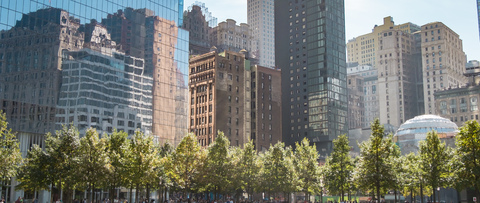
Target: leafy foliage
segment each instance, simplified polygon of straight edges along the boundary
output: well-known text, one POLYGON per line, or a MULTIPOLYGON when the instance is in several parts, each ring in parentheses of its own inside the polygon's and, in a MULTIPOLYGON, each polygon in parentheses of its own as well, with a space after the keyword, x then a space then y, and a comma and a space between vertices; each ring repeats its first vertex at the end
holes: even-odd
POLYGON ((397 166, 391 164, 395 162, 391 160, 399 155, 398 150, 394 144, 392 139, 392 135, 385 136, 384 127, 380 125, 379 121, 377 118, 371 125, 372 134, 369 140, 360 144, 360 150, 361 150, 356 169, 354 173, 354 178, 358 185, 358 188, 363 188, 372 192, 375 192, 378 200, 382 196, 379 194, 385 194, 388 188, 390 188, 391 180, 395 179, 395 176, 393 168, 397 166))
POLYGON ((473 120, 466 122, 464 126, 460 128, 460 131, 456 137, 456 147, 454 163, 456 166, 455 180, 457 188, 462 189, 469 187, 473 187, 476 193, 476 197, 480 197, 480 124, 476 121, 473 120))
POLYGON ((0 163, 1 161, 0 168, 0 180, 1 182, 9 180, 12 177, 16 177, 18 169, 22 161, 22 155, 20 151, 19 144, 16 139, 16 135, 7 127, 8 123, 6 120, 6 115, 0 111, 0 163))
POLYGON ((353 161, 349 154, 350 148, 348 138, 346 135, 342 135, 333 141, 333 149, 332 153, 326 160, 324 168, 324 180, 327 190, 332 194, 339 194, 342 202, 344 199, 344 194, 351 188, 353 184, 351 175, 353 171, 354 166, 353 161))

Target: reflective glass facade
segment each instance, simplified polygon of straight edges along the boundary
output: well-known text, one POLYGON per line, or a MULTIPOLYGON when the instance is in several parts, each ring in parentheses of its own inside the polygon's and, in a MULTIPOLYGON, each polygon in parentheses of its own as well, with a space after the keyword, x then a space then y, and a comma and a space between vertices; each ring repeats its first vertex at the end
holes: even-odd
POLYGON ((71 123, 78 128, 81 134, 85 134, 86 130, 91 127, 96 129, 99 134, 112 133, 114 129, 126 132, 130 135, 134 134, 135 130, 140 129, 146 134, 152 134, 152 90, 153 80, 151 76, 145 76, 144 71, 144 63, 142 59, 134 58, 118 53, 113 53, 113 56, 109 56, 103 55, 89 49, 83 49, 79 51, 67 52, 68 57, 63 59, 62 68, 62 83, 57 110, 56 121, 58 124, 56 127, 59 131, 64 123, 71 123), (70 109, 76 109, 71 112, 70 109))
POLYGON ((332 140, 343 134, 347 134, 346 118, 347 114, 345 32, 344 0, 319 1, 315 0, 295 1, 280 0, 275 2, 275 58, 276 66, 282 70, 282 108, 283 140, 288 145, 292 145, 306 137, 314 143, 322 156, 329 154, 332 148, 332 140))
MULTIPOLYGON (((150 125, 152 129, 142 129, 155 135, 161 142, 166 141, 175 144, 187 133, 188 53, 188 31, 179 28, 183 20, 183 0, 153 0, 149 1, 129 0, 114 1, 104 0, 65 0, 61 1, 47 0, 0 1, 0 108, 7 113, 7 118, 13 130, 22 133, 39 135, 54 131, 56 124, 62 123, 55 119, 59 110, 60 94, 62 87, 62 63, 66 61, 69 53, 87 48, 99 54, 113 57, 112 49, 122 55, 143 61, 143 77, 152 77, 151 100, 152 124, 139 125, 145 127, 150 125), (88 25, 97 25, 101 30, 88 25)), ((77 111, 77 108, 70 107, 68 111, 77 111)))

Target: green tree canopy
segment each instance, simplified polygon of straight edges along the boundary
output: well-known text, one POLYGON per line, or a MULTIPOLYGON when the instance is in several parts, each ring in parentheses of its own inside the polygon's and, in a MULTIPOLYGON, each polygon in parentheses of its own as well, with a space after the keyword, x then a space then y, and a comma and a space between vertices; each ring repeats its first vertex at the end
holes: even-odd
POLYGON ((344 201, 344 194, 349 191, 352 186, 352 179, 351 175, 353 171, 354 166, 353 161, 349 153, 350 149, 348 138, 346 135, 342 135, 333 140, 333 150, 330 156, 327 157, 326 162, 324 166, 324 182, 327 190, 332 194, 339 194, 341 197, 341 201, 344 201))
POLYGON ((318 190, 316 188, 317 184, 316 183, 320 181, 321 174, 320 173, 318 159, 319 159, 319 155, 315 145, 310 146, 310 141, 305 137, 300 143, 296 143, 294 164, 296 172, 298 175, 299 182, 299 187, 300 191, 304 192, 308 199, 311 194, 318 190))
POLYGON ((480 199, 480 124, 476 121, 472 120, 465 123, 463 127, 461 127, 459 132, 456 137, 456 159, 457 169, 455 179, 457 183, 457 188, 462 189, 469 187, 474 188, 476 197, 480 199))
POLYGON ((376 193, 377 200, 381 199, 381 194, 384 194, 390 188, 391 180, 395 178, 393 168, 391 159, 396 156, 398 150, 394 149, 395 145, 393 143, 391 135, 385 136, 384 127, 380 123, 378 119, 375 119, 371 126, 372 134, 368 140, 360 144, 360 155, 358 159, 358 163, 354 175, 354 179, 356 182, 358 187, 376 193))
POLYGON ((436 131, 431 131, 427 133, 426 140, 420 142, 420 148, 419 152, 420 160, 420 169, 422 173, 423 178, 427 185, 431 186, 432 191, 433 195, 433 200, 435 203, 435 190, 439 187, 443 187, 447 186, 448 180, 450 175, 448 167, 448 162, 451 157, 448 152, 445 143, 441 142, 438 136, 436 131))
POLYGON ((19 148, 19 144, 14 133, 7 127, 8 123, 6 120, 6 114, 0 111, 0 162, 1 160, 0 169, 0 182, 7 181, 12 177, 14 177, 17 175, 18 169, 22 161, 22 155, 19 148))

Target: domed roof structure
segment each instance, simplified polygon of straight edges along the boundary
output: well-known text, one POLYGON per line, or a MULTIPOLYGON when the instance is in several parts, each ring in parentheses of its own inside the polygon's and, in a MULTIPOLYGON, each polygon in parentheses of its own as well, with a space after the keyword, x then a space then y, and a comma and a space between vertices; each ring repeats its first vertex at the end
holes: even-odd
POLYGON ((402 154, 406 154, 410 152, 417 152, 419 148, 419 141, 425 140, 428 132, 435 130, 440 138, 444 138, 449 139, 453 138, 458 132, 458 126, 450 120, 434 115, 421 115, 408 120, 403 124, 399 128, 395 134, 394 139, 398 146, 400 147, 402 154))

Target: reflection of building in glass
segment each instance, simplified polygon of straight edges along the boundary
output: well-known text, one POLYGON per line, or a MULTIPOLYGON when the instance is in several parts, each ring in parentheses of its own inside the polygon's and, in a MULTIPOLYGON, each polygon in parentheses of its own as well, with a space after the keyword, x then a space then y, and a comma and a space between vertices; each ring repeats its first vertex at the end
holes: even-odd
POLYGON ((125 53, 145 60, 145 74, 152 76, 154 81, 153 88, 153 135, 157 136, 160 142, 169 142, 175 144, 187 133, 187 97, 188 89, 186 84, 188 75, 188 32, 177 27, 174 21, 167 20, 154 15, 153 11, 146 9, 136 9, 126 8, 124 11, 120 10, 116 14, 109 15, 107 19, 103 19, 102 22, 111 33, 118 33, 115 35, 112 34, 112 39, 122 46, 125 53))
MULTIPOLYGON (((190 5, 184 13, 185 15, 185 12, 189 12, 193 11, 197 6, 200 9, 203 14, 205 20, 208 24, 208 26, 213 27, 217 26, 218 22, 218 19, 212 15, 212 14, 205 5, 206 4, 198 1, 195 1, 192 5, 191 7, 190 5)), ((186 20, 184 17, 184 21, 186 20)))
POLYGON ((348 116, 349 129, 360 128, 369 128, 374 119, 379 117, 378 98, 377 86, 378 80, 377 69, 375 69, 371 66, 367 65, 359 65, 354 63, 349 65, 347 69, 347 85, 349 93, 348 100, 349 98, 349 118, 348 116), (354 103, 356 107, 351 107, 354 103), (355 103, 360 103, 358 105, 355 103))
POLYGON ((152 122, 152 88, 153 82, 151 77, 144 76, 143 69, 144 63, 142 59, 134 58, 117 53, 115 53, 111 56, 106 56, 88 49, 83 49, 79 51, 67 52, 69 58, 65 58, 62 64, 62 86, 59 97, 57 118, 58 130, 64 123, 71 123, 78 128, 82 136, 89 127, 97 129, 98 134, 111 133, 115 129, 126 132, 132 136, 137 128, 147 134, 151 134, 152 122))
MULTIPOLYGON (((187 124, 188 31, 179 28, 183 18, 183 0, 155 1, 128 1, 114 2, 106 0, 80 3, 72 0, 54 1, 42 1, 24 0, 21 4, 13 3, 0 3, 0 109, 6 113, 9 125, 19 138, 23 156, 34 143, 42 146, 45 133, 54 132, 56 125, 65 119, 65 124, 79 118, 74 116, 64 116, 85 108, 70 108, 63 114, 58 114, 68 104, 78 105, 76 98, 84 96, 92 101, 99 97, 98 92, 104 92, 93 89, 88 96, 75 94, 84 93, 81 88, 78 93, 70 89, 76 81, 70 81, 75 68, 87 72, 93 67, 102 68, 92 70, 90 77, 100 77, 99 71, 110 70, 108 65, 100 65, 106 61, 120 61, 122 57, 133 59, 134 64, 130 65, 124 61, 124 70, 115 72, 129 76, 134 75, 131 85, 140 84, 147 88, 136 92, 146 97, 134 97, 128 100, 130 107, 135 106, 135 111, 120 108, 101 111, 94 104, 90 105, 93 113, 88 114, 86 126, 94 126, 107 132, 120 123, 107 120, 100 119, 102 113, 114 116, 124 112, 125 118, 124 125, 127 132, 141 126, 147 132, 151 131, 161 142, 168 141, 175 144, 187 133, 187 124), (69 73, 68 90, 71 94, 61 94, 62 77, 69 73), (142 76, 128 71, 131 67, 142 67, 142 76), (149 100, 150 95, 153 103, 150 116, 144 99, 149 100), (88 61, 87 56, 106 60, 96 61, 88 61), (115 16, 121 16, 117 21, 107 20, 115 16), (62 74, 62 64, 69 68, 62 74), (141 60, 142 65, 134 63, 141 60), (83 67, 84 63, 92 67, 83 67), (145 83, 152 83, 149 88, 145 83), (63 108, 57 110, 58 104, 63 108), (125 15, 117 15, 123 11, 125 15), (80 54, 86 54, 84 59, 80 54), (146 79, 153 78, 153 82, 146 79)), ((12 180, 12 186, 2 187, 1 197, 7 187, 9 192, 5 197, 11 203, 15 197, 22 196, 26 199, 33 199, 33 195, 13 188, 18 183, 12 180)), ((46 191, 36 193, 40 202, 58 201, 55 197, 51 200, 46 191)), ((79 84, 79 88, 86 85, 90 88, 108 88, 118 80, 110 84, 79 84)), ((126 102, 120 99, 112 102, 126 102)), ((114 88, 127 88, 123 86, 114 88)))
MULTIPOLYGON (((197 5, 193 5, 192 8, 184 12, 184 23, 182 28, 189 30, 189 51, 191 55, 199 55, 204 54, 209 52, 211 46, 210 41, 211 24, 206 20, 206 14, 202 13, 202 9, 197 5)), ((216 27, 216 22, 215 25, 216 27)))
POLYGON ((400 127, 395 134, 394 139, 397 144, 400 148, 402 154, 407 154, 411 152, 417 153, 419 149, 419 142, 426 139, 427 132, 435 130, 440 138, 450 146, 453 146, 454 142, 454 137, 458 132, 458 128, 456 124, 447 119, 434 115, 421 115, 408 120, 403 124, 400 127))

